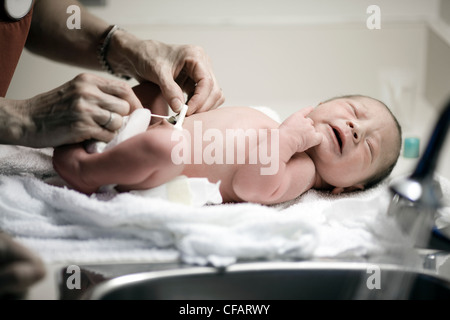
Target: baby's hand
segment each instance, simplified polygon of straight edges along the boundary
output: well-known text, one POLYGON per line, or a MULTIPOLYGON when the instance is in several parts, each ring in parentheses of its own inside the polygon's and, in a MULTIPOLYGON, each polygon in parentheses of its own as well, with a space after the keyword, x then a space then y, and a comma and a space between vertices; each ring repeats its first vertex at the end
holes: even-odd
POLYGON ((322 142, 323 138, 322 134, 316 131, 313 120, 306 117, 313 109, 313 107, 309 107, 300 110, 287 118, 280 126, 280 132, 288 141, 289 145, 291 145, 294 152, 302 152, 314 146, 318 145, 322 142))

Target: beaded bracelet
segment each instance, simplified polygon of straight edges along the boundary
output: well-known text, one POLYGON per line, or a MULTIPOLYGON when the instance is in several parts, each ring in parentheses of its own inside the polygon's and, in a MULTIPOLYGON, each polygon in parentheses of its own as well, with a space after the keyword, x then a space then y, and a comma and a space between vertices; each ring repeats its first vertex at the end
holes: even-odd
POLYGON ((98 58, 101 65, 104 70, 111 74, 126 80, 128 80, 131 78, 129 76, 115 73, 106 58, 111 39, 115 31, 119 30, 120 28, 116 25, 112 25, 114 26, 110 26, 109 30, 103 38, 103 40, 100 44, 98 51, 98 58))

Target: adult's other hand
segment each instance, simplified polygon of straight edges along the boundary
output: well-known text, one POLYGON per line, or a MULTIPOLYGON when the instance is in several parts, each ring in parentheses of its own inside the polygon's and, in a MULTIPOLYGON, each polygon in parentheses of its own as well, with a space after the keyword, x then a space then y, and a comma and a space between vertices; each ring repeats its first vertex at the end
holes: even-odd
POLYGON ((8 112, 8 117, 3 117, 7 123, 1 128, 5 132, 0 139, 0 143, 11 143, 33 147, 46 147, 79 142, 91 139, 101 140, 106 142, 111 140, 122 124, 122 116, 127 115, 135 109, 143 107, 128 83, 114 79, 107 79, 91 74, 84 73, 77 76, 72 80, 53 90, 26 100, 15 100, 1 99, 0 103, 5 104, 2 112, 8 112))
POLYGON ((41 260, 27 249, 12 239, 7 235, 1 232, 0 233, 0 299, 18 298, 22 298, 29 288, 32 285, 45 276, 45 269, 41 260))

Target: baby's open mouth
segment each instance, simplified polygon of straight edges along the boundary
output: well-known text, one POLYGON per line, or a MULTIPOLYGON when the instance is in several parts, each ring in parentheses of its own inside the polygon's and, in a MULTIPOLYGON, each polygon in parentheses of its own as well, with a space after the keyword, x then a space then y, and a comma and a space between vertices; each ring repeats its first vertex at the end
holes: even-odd
POLYGON ((342 153, 342 140, 340 136, 340 134, 338 130, 334 128, 332 128, 335 135, 337 139, 341 153, 342 153))

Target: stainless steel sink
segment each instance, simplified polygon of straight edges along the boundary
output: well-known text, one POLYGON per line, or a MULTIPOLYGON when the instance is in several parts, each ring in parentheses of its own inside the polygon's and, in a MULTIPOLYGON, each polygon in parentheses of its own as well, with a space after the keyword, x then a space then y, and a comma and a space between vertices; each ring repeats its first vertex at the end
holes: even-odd
POLYGON ((408 270, 396 265, 382 264, 371 264, 363 262, 323 262, 306 261, 302 262, 269 262, 236 264, 224 269, 209 267, 187 267, 156 271, 137 272, 121 276, 106 278, 84 290, 83 299, 117 300, 127 299, 142 300, 161 300, 176 299, 181 300, 204 299, 229 300, 252 299, 256 300, 331 299, 450 299, 450 281, 428 270, 408 270))

